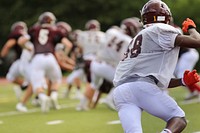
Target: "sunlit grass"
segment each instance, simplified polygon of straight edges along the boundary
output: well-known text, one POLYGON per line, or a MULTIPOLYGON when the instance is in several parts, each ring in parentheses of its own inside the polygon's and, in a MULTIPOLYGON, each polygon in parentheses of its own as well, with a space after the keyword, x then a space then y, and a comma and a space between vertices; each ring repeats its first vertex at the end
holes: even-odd
MULTIPOLYGON (((75 110, 75 108, 79 101, 74 99, 64 98, 60 98, 59 102, 62 106, 63 104, 63 108, 59 110, 53 110, 52 108, 48 114, 41 113, 40 108, 32 105, 30 101, 26 104, 30 111, 29 113, 20 113, 16 111, 15 107, 17 103, 17 100, 14 93, 13 88, 13 84, 4 84, 0 86, 0 132, 5 133, 46 133, 44 132, 51 133, 83 133, 124 133, 120 123, 112 124, 107 124, 108 122, 115 121, 119 121, 118 117, 117 112, 109 110, 106 106, 102 104, 98 104, 96 108, 92 110, 85 112, 79 112, 75 110), (46 123, 54 121, 62 121, 61 123, 53 125, 49 125, 46 123)), ((181 104, 187 92, 185 88, 180 88, 170 89, 169 93, 177 102, 182 107, 186 114, 186 117, 189 123, 187 127, 183 133, 191 133, 195 132, 200 131, 200 125, 199 127, 200 119, 200 104, 196 103, 185 105, 181 104)), ((144 133, 159 133, 165 126, 165 122, 148 114, 144 111, 142 118, 142 124, 144 133)), ((61 97, 62 93, 66 87, 65 85, 62 85, 58 95, 61 97)), ((73 88, 71 94, 72 97, 75 92, 75 88, 73 88)))

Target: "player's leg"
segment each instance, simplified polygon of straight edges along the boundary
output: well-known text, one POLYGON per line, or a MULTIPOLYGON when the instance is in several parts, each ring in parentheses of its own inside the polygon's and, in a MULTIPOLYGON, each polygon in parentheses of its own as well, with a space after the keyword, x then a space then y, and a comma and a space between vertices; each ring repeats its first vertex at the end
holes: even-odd
MULTIPOLYGON (((101 92, 105 93, 109 93, 109 92, 113 86, 112 85, 112 81, 114 77, 115 69, 113 66, 105 62, 103 62, 93 61, 91 64, 92 81, 92 83, 91 83, 94 89, 95 88, 97 91, 98 89, 101 95, 101 92)), ((96 101, 94 101, 93 108, 95 107, 100 97, 99 95, 96 99, 96 101)), ((113 101, 107 101, 108 103, 113 101)))
POLYGON ((58 89, 60 85, 60 82, 51 82, 50 86, 49 87, 51 88, 51 92, 50 97, 53 107, 53 108, 57 110, 61 108, 60 107, 58 100, 58 89))
POLYGON ((91 63, 91 60, 86 60, 85 62, 84 73, 86 77, 87 81, 86 83, 84 95, 83 96, 80 100, 80 102, 76 108, 77 112, 78 111, 88 110, 90 104, 92 100, 92 98, 94 94, 95 91, 91 85, 91 79, 92 81, 91 75, 91 71, 90 67, 91 63))
POLYGON ((49 59, 49 68, 46 74, 48 80, 49 79, 51 83, 50 90, 51 88, 51 91, 50 98, 54 109, 60 109, 60 106, 58 102, 58 91, 62 81, 62 75, 60 67, 57 62, 55 58, 56 57, 51 56, 49 59))
POLYGON ((118 105, 123 107, 118 109, 118 115, 122 124, 123 130, 124 128, 125 133, 142 133, 143 131, 142 132, 141 119, 141 115, 142 111, 141 108, 137 107, 138 106, 133 105, 126 103, 128 104, 120 105, 120 104, 118 105), (134 115, 133 113, 134 111, 134 115))
POLYGON ((88 110, 94 94, 95 92, 95 91, 91 86, 91 84, 87 82, 85 87, 85 91, 83 96, 80 100, 80 102, 76 108, 77 111, 83 111, 88 110))
POLYGON ((91 106, 89 107, 94 109, 97 105, 100 98, 103 93, 101 91, 97 90, 95 90, 95 92, 93 96, 92 101, 90 105, 91 106))
POLYGON ((114 78, 115 71, 115 67, 114 67, 111 65, 105 62, 92 61, 91 66, 91 72, 98 76, 103 78, 107 80, 108 82, 112 82, 114 78))
POLYGON ((82 96, 83 95, 81 89, 81 82, 82 84, 81 80, 82 81, 80 76, 74 79, 74 83, 76 87, 75 97, 76 99, 80 99, 82 96))
POLYGON ((9 69, 9 72, 7 73, 6 78, 10 81, 20 86, 21 88, 21 90, 25 90, 28 85, 28 82, 25 80, 24 79, 23 75, 20 69, 21 67, 20 60, 16 60, 11 66, 9 69))
POLYGON ((170 119, 167 123, 166 128, 160 133, 181 133, 184 129, 186 127, 187 123, 184 117, 174 117, 170 119))
POLYGON ((48 87, 45 76, 46 74, 46 66, 50 65, 48 63, 48 65, 46 64, 48 60, 48 55, 38 54, 37 56, 36 54, 31 62, 30 67, 31 71, 30 76, 30 80, 33 88, 33 92, 37 95, 40 101, 41 105, 41 111, 44 112, 48 112, 49 110, 50 103, 49 98, 46 93, 46 90, 48 87))
MULTIPOLYGON (((121 122, 123 128, 125 133, 142 133, 143 131, 142 132, 141 118, 142 110, 137 104, 137 100, 135 97, 136 93, 135 95, 134 92, 132 92, 129 90, 134 88, 131 88, 130 84, 123 84, 123 85, 116 87, 113 93, 113 97, 117 112, 121 122)), ((134 90, 137 91, 138 87, 138 86, 133 83, 132 85, 135 87, 134 90)))
POLYGON ((27 101, 29 100, 33 93, 32 87, 33 86, 29 85, 26 91, 24 96, 20 102, 16 105, 16 109, 21 112, 27 112, 28 110, 26 106, 27 101))
POLYGON ((64 93, 64 97, 68 97, 72 87, 72 84, 75 83, 75 86, 76 84, 78 90, 80 90, 80 86, 81 82, 80 84, 80 79, 84 74, 83 70, 82 69, 78 69, 76 70, 75 70, 67 77, 66 82, 68 86, 65 92, 64 93))
POLYGON ((23 80, 25 79, 23 79, 21 74, 20 73, 19 69, 20 61, 18 60, 14 62, 9 69, 9 70, 6 76, 6 79, 11 82, 16 84, 18 86, 14 86, 14 88, 13 88, 15 92, 17 98, 19 101, 22 95, 22 91, 25 90, 28 84, 28 83, 23 80))
POLYGON ((97 105, 100 99, 101 98, 101 103, 104 103, 108 107, 113 110, 115 110, 114 104, 113 101, 112 93, 110 92, 113 87, 113 83, 110 82, 104 79, 102 84, 101 85, 98 90, 97 89, 94 96, 93 97, 92 103, 93 102, 92 106, 93 104, 92 108, 95 108, 97 105), (108 95, 104 98, 102 98, 101 97, 102 94, 106 94, 108 95))
MULTIPOLYGON (((48 112, 50 107, 50 100, 46 93, 47 86, 48 86, 46 82, 46 79, 41 75, 44 75, 44 72, 42 71, 38 71, 37 69, 37 75, 32 74, 31 79, 31 83, 33 87, 33 93, 38 96, 41 106, 41 111, 44 113, 48 112)), ((33 70, 32 71, 33 73, 33 70)))
POLYGON ((104 103, 105 104, 106 104, 108 108, 112 110, 116 110, 113 99, 113 93, 114 89, 111 85, 110 88, 111 89, 105 98, 104 103))
MULTIPOLYGON (((142 82, 140 84, 139 82, 140 88, 137 90, 144 92, 139 94, 135 93, 136 94, 139 96, 135 97, 139 100, 138 105, 147 112, 166 121, 166 129, 167 129, 174 133, 178 133, 182 131, 186 126, 185 115, 184 111, 179 107, 173 98, 172 98, 165 92, 160 89, 155 85, 150 83, 142 82), (145 96, 145 100, 144 98, 145 96), (153 109, 152 107, 153 105, 153 109)), ((131 92, 133 89, 132 87, 132 89, 131 92)))

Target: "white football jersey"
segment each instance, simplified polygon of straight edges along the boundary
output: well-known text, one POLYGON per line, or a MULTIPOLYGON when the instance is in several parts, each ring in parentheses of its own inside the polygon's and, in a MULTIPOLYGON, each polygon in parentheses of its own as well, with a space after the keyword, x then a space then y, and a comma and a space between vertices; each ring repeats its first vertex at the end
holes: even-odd
POLYGON ((96 56, 97 50, 99 50, 99 46, 103 44, 104 42, 105 44, 105 33, 101 31, 82 31, 78 33, 77 40, 77 44, 81 47, 83 48, 83 57, 84 59, 88 59, 90 60, 95 58, 96 56))
POLYGON ((132 41, 123 60, 121 61, 117 67, 113 83, 114 83, 115 87, 125 82, 132 77, 138 77, 136 76, 144 77, 149 75, 153 75, 158 81, 158 86, 163 89, 168 87, 170 79, 173 77, 173 73, 177 62, 178 56, 179 51, 180 47, 175 47, 174 43, 175 41, 176 36, 181 33, 177 30, 177 29, 169 25, 161 23, 156 23, 139 32, 138 34, 132 41))
POLYGON ((106 43, 103 44, 98 51, 97 55, 97 59, 103 61, 107 62, 108 63, 114 65, 112 66, 117 66, 117 65, 122 58, 123 58, 124 54, 125 50, 126 51, 129 44, 132 38, 129 36, 123 33, 120 30, 113 28, 106 30, 106 43))

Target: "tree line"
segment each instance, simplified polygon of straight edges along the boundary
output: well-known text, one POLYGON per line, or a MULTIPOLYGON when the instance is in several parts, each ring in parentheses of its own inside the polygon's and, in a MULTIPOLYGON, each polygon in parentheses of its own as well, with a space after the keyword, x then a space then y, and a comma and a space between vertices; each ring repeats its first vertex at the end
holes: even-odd
MULTIPOLYGON (((0 49, 2 48, 7 39, 12 24, 17 21, 23 21, 27 23, 28 27, 32 26, 38 19, 38 16, 45 11, 49 11, 55 14, 57 21, 64 21, 70 24, 73 30, 76 29, 84 29, 84 24, 90 19, 97 19, 101 23, 102 31, 104 31, 108 28, 113 25, 119 25, 122 20, 128 17, 140 17, 140 11, 142 7, 148 0, 110 0, 112 1, 106 0, 50 0, 46 1, 42 0, 0 0, 0 17, 1 15, 0 26, 1 31, 0 34, 0 49)), ((177 25, 181 27, 181 24, 185 18, 189 17, 193 19, 196 23, 199 28, 200 24, 199 18, 200 10, 198 10, 200 3, 200 1, 194 0, 162 0, 167 3, 171 10, 174 20, 177 25)), ((10 64, 14 55, 10 54, 10 59, 8 56, 9 63, 0 66, 0 76, 4 76, 7 71, 10 64)))

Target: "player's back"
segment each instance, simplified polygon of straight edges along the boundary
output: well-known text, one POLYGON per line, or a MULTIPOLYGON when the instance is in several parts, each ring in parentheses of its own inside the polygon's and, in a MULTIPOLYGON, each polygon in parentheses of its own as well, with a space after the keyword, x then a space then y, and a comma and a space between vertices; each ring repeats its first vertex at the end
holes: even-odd
POLYGON ((154 24, 151 26, 143 30, 133 39, 131 44, 130 45, 125 57, 118 65, 114 81, 115 84, 119 84, 116 82, 119 82, 128 78, 136 76, 140 76, 144 77, 145 76, 152 75, 157 78, 160 82, 162 87, 167 86, 169 81, 173 74, 176 64, 178 56, 179 48, 174 46, 174 42, 176 37, 179 33, 179 31, 173 27, 169 25, 158 23, 159 24, 154 24))
POLYGON ((99 51, 99 46, 103 44, 105 41, 105 33, 101 31, 96 31, 90 30, 92 31, 83 31, 78 34, 77 43, 81 48, 82 46, 83 51, 83 55, 84 59, 89 59, 94 58, 94 55, 95 57, 98 49, 99 51))
POLYGON ((30 33, 32 43, 34 44, 35 54, 44 53, 54 53, 54 49, 56 44, 59 42, 62 37, 60 36, 62 35, 61 31, 60 31, 54 26, 48 25, 50 26, 36 25, 38 26, 33 26, 29 31, 29 35, 30 33))
POLYGON ((112 64, 115 67, 122 58, 132 38, 127 35, 126 35, 119 30, 120 29, 111 28, 106 31, 106 42, 102 45, 98 51, 97 56, 100 60, 103 60, 107 62, 108 63, 112 64))

